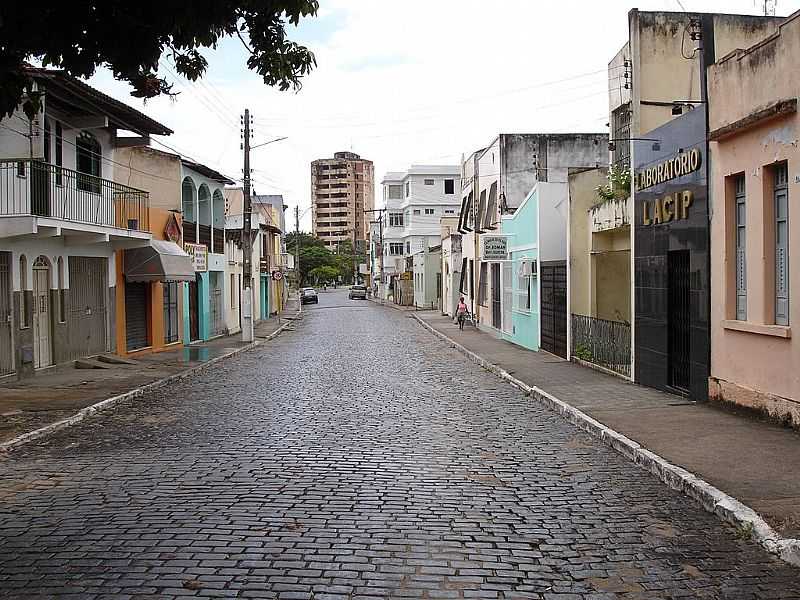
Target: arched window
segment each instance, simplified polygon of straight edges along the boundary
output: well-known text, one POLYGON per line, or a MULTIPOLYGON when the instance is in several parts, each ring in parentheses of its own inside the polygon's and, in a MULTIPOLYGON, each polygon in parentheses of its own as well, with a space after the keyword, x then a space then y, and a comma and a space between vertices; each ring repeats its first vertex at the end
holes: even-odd
POLYGON ((201 225, 211 226, 211 194, 207 185, 205 184, 201 184, 198 191, 198 220, 201 225))
POLYGON ((58 319, 60 323, 64 323, 66 321, 65 308, 65 296, 64 273, 64 268, 63 257, 59 257, 57 263, 57 274, 58 296, 58 319))
POLYGON ((29 314, 30 302, 29 295, 26 291, 28 287, 27 276, 27 260, 25 255, 21 255, 19 260, 20 298, 20 329, 29 327, 29 314))
POLYGON ((85 132, 81 132, 76 141, 76 170, 81 174, 78 178, 77 185, 78 189, 95 193, 100 193, 101 183, 99 179, 101 176, 101 168, 102 150, 99 142, 92 133, 85 132))
POLYGON ((195 209, 195 202, 196 188, 193 180, 189 177, 184 177, 182 184, 182 205, 183 221, 193 222, 192 223, 196 222, 195 209))

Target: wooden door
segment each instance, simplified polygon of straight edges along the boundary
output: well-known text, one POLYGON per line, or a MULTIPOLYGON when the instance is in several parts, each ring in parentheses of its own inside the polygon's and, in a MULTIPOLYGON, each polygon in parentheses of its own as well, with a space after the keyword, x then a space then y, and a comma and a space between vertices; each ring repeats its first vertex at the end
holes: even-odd
POLYGON ((52 363, 51 342, 51 320, 50 297, 50 268, 46 259, 39 257, 35 262, 33 268, 33 314, 34 336, 34 367, 39 368, 48 366, 52 363))

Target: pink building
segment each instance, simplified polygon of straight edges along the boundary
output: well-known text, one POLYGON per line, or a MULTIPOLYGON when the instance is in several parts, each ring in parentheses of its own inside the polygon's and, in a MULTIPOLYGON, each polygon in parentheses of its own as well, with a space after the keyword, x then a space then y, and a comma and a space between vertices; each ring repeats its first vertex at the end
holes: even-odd
POLYGON ((760 410, 800 428, 800 339, 800 285, 800 117, 797 112, 800 79, 794 75, 800 63, 800 11, 784 20, 778 31, 748 49, 734 51, 708 68, 712 168, 711 255, 711 397, 760 410))

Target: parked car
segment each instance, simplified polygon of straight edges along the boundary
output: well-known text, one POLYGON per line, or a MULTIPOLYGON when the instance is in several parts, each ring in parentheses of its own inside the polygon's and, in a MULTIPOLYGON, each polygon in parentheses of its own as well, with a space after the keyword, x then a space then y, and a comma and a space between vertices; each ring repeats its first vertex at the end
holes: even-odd
POLYGON ((301 304, 307 304, 311 303, 318 304, 318 296, 316 290, 313 288, 302 288, 300 296, 301 304))
POLYGON ((366 299, 367 295, 367 291, 365 286, 361 285, 355 285, 350 288, 349 295, 349 299, 366 299))

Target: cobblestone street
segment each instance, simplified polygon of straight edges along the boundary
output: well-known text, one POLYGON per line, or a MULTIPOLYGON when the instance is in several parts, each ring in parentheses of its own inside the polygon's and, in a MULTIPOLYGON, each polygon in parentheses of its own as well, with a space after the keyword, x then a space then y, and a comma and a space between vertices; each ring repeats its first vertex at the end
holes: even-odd
POLYGON ((439 598, 643 599, 664 598, 800 598, 800 571, 777 560, 748 539, 748 533, 724 524, 593 438, 583 434, 433 337, 405 314, 364 301, 347 301, 347 291, 324 292, 292 331, 201 374, 94 417, 38 443, 23 446, 0 461, 0 598, 167 598, 181 596, 278 599, 439 598))

